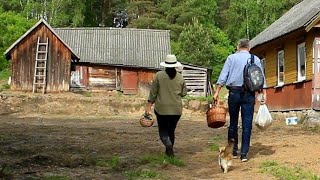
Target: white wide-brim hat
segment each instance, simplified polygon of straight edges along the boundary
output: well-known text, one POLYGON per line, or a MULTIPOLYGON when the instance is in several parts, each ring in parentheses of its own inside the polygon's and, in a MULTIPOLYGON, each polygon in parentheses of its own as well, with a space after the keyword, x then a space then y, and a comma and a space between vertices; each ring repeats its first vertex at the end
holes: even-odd
POLYGON ((176 56, 172 54, 168 54, 170 55, 167 55, 165 61, 160 63, 160 66, 171 68, 183 66, 182 65, 181 63, 177 61, 176 56))

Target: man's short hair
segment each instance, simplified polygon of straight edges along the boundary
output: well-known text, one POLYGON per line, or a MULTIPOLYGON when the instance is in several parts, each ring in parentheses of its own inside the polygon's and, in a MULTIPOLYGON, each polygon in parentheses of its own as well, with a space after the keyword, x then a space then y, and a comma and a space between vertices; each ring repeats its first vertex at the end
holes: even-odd
POLYGON ((250 47, 250 43, 249 39, 240 39, 238 43, 238 48, 249 48, 250 47))

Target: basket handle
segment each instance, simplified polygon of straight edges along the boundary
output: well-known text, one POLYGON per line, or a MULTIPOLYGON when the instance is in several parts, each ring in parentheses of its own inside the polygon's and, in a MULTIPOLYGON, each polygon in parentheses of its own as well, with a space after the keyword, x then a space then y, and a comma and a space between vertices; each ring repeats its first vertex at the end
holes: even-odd
POLYGON ((214 106, 219 106, 220 104, 220 99, 218 98, 214 100, 213 103, 214 106))

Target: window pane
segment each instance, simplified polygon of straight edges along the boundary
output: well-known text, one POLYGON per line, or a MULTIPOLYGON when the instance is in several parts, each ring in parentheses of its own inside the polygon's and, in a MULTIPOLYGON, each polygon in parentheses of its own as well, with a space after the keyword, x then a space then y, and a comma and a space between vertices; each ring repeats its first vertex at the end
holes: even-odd
POLYGON ((299 45, 298 50, 298 59, 299 57, 298 61, 299 59, 298 66, 299 64, 298 71, 299 71, 298 74, 298 81, 300 77, 301 78, 305 78, 306 74, 306 66, 305 68, 306 59, 305 46, 306 45, 303 44, 299 45))
POLYGON ((278 53, 278 84, 282 83, 281 84, 284 82, 284 53, 285 52, 281 51, 279 52, 278 53))
POLYGON ((279 82, 284 82, 284 74, 285 73, 281 72, 279 74, 279 82))

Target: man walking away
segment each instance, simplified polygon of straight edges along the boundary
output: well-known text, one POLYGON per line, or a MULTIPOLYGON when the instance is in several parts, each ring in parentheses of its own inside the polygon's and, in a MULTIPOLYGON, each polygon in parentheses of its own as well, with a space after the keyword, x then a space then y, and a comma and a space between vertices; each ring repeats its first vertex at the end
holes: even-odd
MULTIPOLYGON (((213 97, 214 100, 217 100, 221 87, 226 86, 229 91, 228 104, 230 119, 230 123, 228 131, 228 140, 233 139, 235 140, 235 143, 233 151, 233 156, 236 157, 238 156, 238 126, 239 112, 241 108, 242 126, 242 138, 240 154, 240 158, 242 162, 248 161, 248 155, 250 143, 253 117, 254 112, 255 96, 255 92, 251 92, 250 90, 244 88, 244 77, 243 79, 244 68, 248 62, 249 64, 251 59, 251 55, 249 52, 250 48, 248 39, 241 39, 238 44, 236 53, 229 55, 225 62, 222 70, 218 79, 217 84, 216 90, 213 97)), ((260 59, 254 55, 254 63, 262 69, 260 59)), ((266 100, 266 92, 264 88, 263 90, 258 93, 263 93, 264 97, 264 104, 266 100)), ((265 82, 264 82, 263 88, 267 87, 265 82)))

